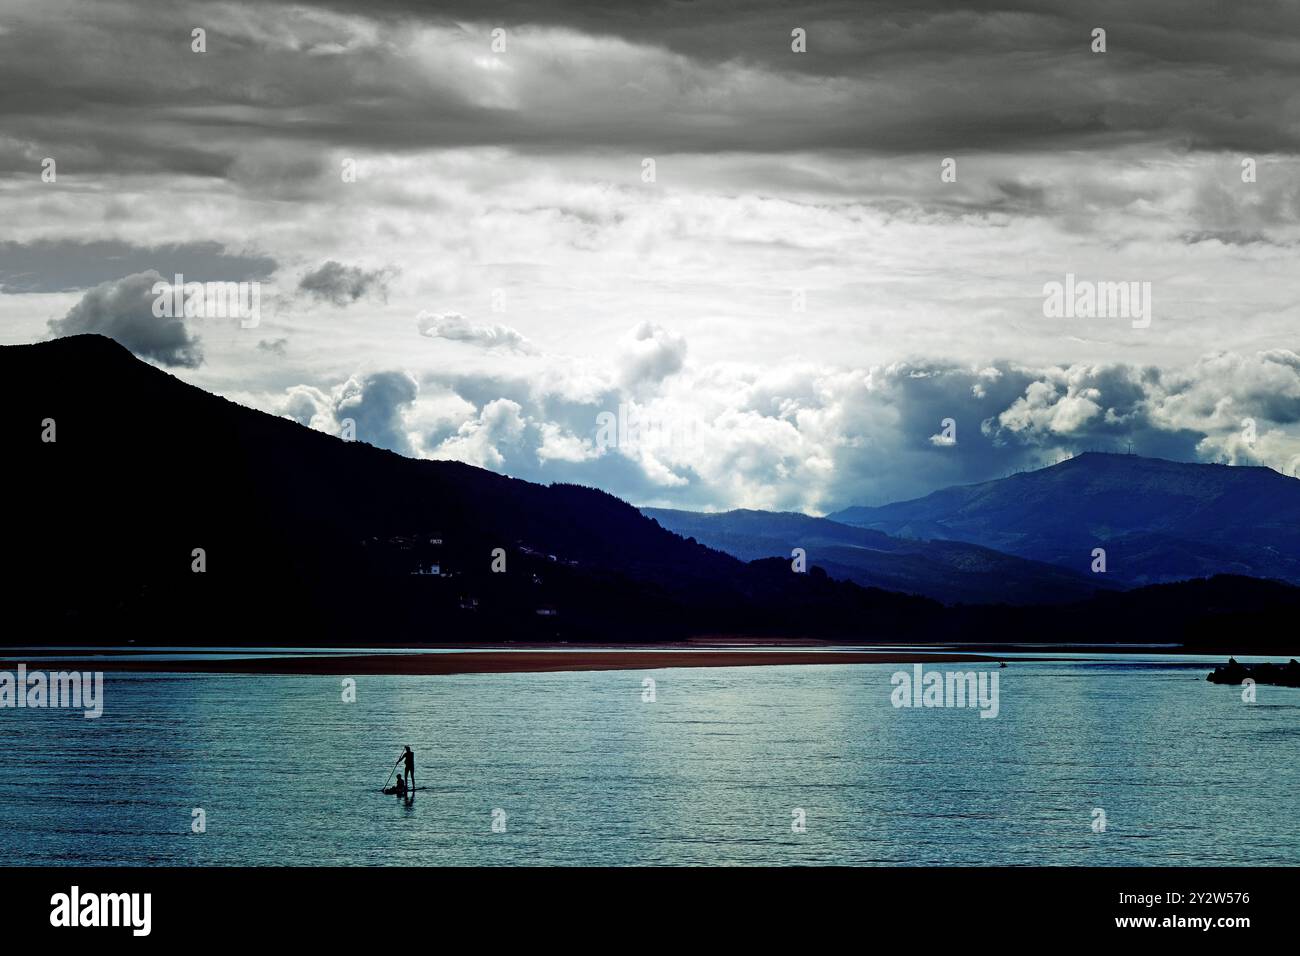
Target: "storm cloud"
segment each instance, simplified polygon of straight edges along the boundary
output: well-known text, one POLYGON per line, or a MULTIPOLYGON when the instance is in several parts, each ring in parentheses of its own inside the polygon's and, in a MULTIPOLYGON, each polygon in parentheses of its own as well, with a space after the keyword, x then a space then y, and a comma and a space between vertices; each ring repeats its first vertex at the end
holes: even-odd
POLYGON ((129 274, 156 271, 170 278, 180 273, 193 282, 234 282, 265 279, 276 269, 275 260, 265 256, 227 252, 216 242, 198 242, 142 248, 118 241, 70 241, 40 240, 30 243, 0 242, 0 294, 20 294, 77 291, 129 274))
POLYGON ((153 290, 162 277, 154 270, 103 283, 92 289, 62 318, 48 321, 49 332, 58 337, 89 333, 108 336, 138 355, 168 366, 194 368, 203 362, 203 353, 198 336, 191 333, 182 317, 155 317, 154 304, 158 297, 153 290))
POLYGON ((241 153, 236 143, 270 137, 404 150, 504 143, 523 150, 587 147, 660 151, 786 151, 796 142, 804 149, 854 149, 880 154, 1090 148, 1101 138, 1213 150, 1292 153, 1300 142, 1298 118, 1288 104, 1300 66, 1281 38, 1300 34, 1300 11, 1286 5, 1091 4, 1051 0, 1036 3, 878 2, 651 2, 625 7, 572 3, 327 3, 239 5, 240 17, 202 16, 188 5, 139 0, 96 4, 99 16, 79 19, 77 2, 19 4, 0 39, 0 86, 7 90, 6 128, 15 139, 0 160, 20 165, 24 140, 60 143, 72 171, 133 168, 228 176, 241 153), (128 47, 134 56, 111 71, 82 51, 128 47), (207 52, 192 52, 189 31, 199 22, 208 23, 207 52), (57 87, 40 81, 51 59, 65 72, 57 87), (1107 30, 1107 54, 1091 53, 1091 30, 1107 30), (806 33, 806 53, 791 50, 796 28, 806 33), (208 137, 177 136, 186 127, 206 129, 208 137), (493 49, 493 29, 504 30, 504 49, 493 49), (140 115, 156 117, 138 130, 140 115))
POLYGON ((298 284, 298 289, 314 299, 341 307, 349 305, 369 295, 387 296, 389 271, 382 269, 368 271, 356 266, 347 266, 335 261, 329 261, 303 275, 298 284))
POLYGON ((640 504, 833 510, 998 476, 1091 448, 1291 469, 1300 445, 1295 249, 1300 248, 1300 117, 1295 108, 1300 10, 1293 6, 1099 2, 654 0, 630 6, 551 0, 316 2, 213 5, 136 0, 14 0, 0 32, 0 196, 7 230, 0 251, 0 327, 7 342, 100 330, 201 386, 337 435, 350 417, 361 439, 416 457, 455 458, 523 477, 599 485, 640 504), (257 331, 209 323, 202 332, 143 313, 133 281, 150 270, 199 280, 260 278, 269 308, 257 331), (1151 322, 1048 314, 1043 289, 1066 278, 1150 283, 1151 322))

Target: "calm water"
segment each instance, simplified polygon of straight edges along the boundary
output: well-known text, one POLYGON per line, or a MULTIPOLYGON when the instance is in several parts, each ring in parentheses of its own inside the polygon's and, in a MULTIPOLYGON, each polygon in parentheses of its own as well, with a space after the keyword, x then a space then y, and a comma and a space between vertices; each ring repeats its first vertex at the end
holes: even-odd
POLYGON ((963 864, 1300 864, 1300 689, 1260 687, 1256 705, 1243 704, 1238 689, 1207 684, 1206 663, 1144 662, 1131 659, 1066 663, 1023 660, 1000 671, 1000 716, 982 720, 975 709, 894 709, 889 700, 894 665, 835 665, 583 673, 359 678, 357 703, 342 704, 338 677, 107 673, 105 716, 91 721, 72 711, 0 710, 5 759, 0 764, 0 862, 7 864, 963 864), (410 804, 376 793, 405 742, 417 751, 420 791, 410 804), (807 833, 791 832, 792 808, 806 810, 807 833), (642 679, 657 680, 657 702, 642 703, 642 679), (194 807, 207 813, 207 833, 190 832, 194 807), (1107 832, 1092 833, 1093 807, 1106 811, 1107 832), (506 832, 492 833, 492 812, 504 809, 506 832))

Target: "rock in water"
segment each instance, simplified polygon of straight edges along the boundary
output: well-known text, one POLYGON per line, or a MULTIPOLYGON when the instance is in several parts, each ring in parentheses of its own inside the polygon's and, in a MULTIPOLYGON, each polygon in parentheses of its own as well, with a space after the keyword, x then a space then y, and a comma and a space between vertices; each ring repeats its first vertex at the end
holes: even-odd
POLYGON ((1208 681, 1221 684, 1240 684, 1243 680, 1252 679, 1258 684, 1268 684, 1292 687, 1300 687, 1300 662, 1293 658, 1285 664, 1264 663, 1251 665, 1243 664, 1230 657, 1227 664, 1217 668, 1206 677, 1208 681))

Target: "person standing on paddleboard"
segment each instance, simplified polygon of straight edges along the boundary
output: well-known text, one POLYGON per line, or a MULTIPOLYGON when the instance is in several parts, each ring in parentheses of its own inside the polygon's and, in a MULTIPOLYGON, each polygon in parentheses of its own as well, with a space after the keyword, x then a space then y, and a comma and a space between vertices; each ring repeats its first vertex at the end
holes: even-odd
POLYGON ((404 779, 409 777, 409 783, 408 788, 412 793, 415 788, 415 761, 414 754, 409 745, 406 745, 401 759, 405 761, 403 776, 404 779))

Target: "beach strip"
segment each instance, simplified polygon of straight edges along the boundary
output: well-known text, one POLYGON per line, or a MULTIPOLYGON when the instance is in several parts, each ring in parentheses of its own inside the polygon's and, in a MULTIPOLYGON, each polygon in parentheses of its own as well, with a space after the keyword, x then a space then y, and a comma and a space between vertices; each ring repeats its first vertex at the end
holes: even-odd
MULTIPOLYGON (((486 673, 526 673, 746 666, 940 663, 975 662, 996 666, 998 658, 968 653, 926 654, 886 651, 724 650, 663 649, 628 651, 567 650, 470 651, 453 653, 336 655, 295 657, 287 655, 234 659, 178 658, 166 661, 149 661, 110 656, 58 659, 58 670, 171 673, 176 672, 299 675, 440 675, 486 673)), ((0 660, 0 670, 15 669, 19 661, 0 660)))

